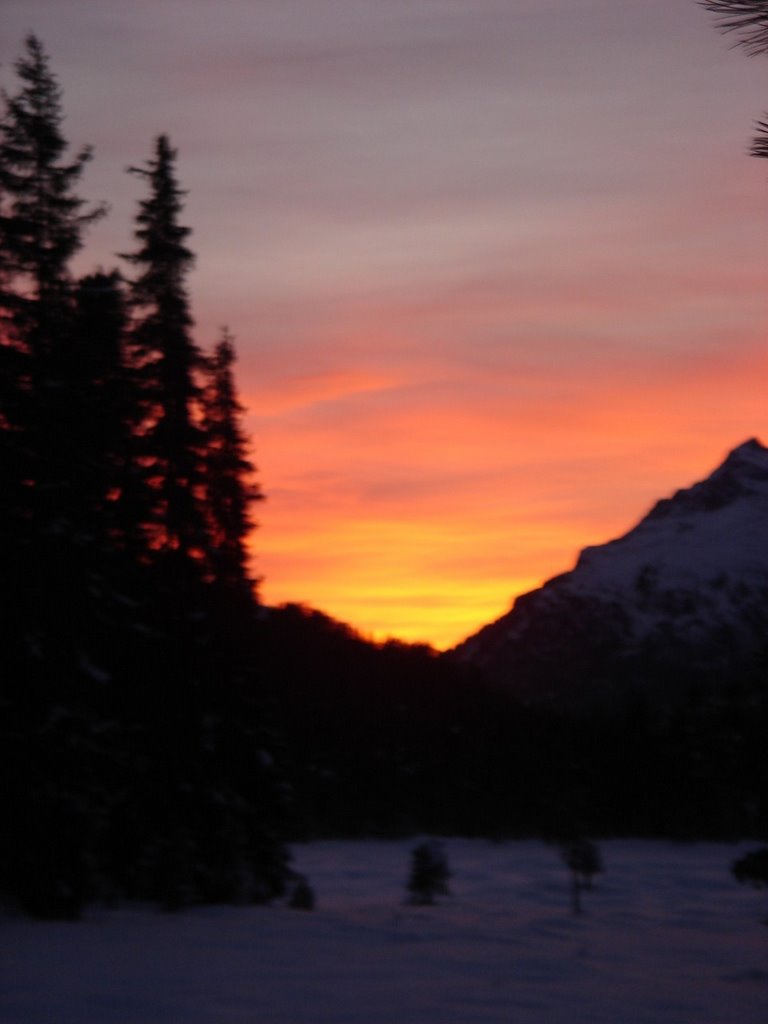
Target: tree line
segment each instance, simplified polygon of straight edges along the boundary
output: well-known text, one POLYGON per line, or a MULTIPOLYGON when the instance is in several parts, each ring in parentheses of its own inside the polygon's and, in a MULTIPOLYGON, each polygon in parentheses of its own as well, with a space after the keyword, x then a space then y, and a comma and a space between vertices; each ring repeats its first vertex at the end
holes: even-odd
POLYGON ((92 152, 86 147, 72 157, 62 131, 61 91, 39 39, 30 34, 15 68, 19 89, 6 95, 0 127, 0 451, 3 493, 0 509, 1 586, 4 610, 2 732, 4 838, 0 858, 4 887, 32 911, 75 913, 94 887, 175 904, 201 898, 268 895, 283 884, 283 853, 270 828, 268 757, 261 755, 246 639, 258 609, 246 544, 260 492, 249 456, 234 374, 235 347, 226 329, 208 354, 194 342, 186 276, 195 261, 182 220, 184 194, 176 177, 176 153, 166 135, 156 138, 147 163, 130 169, 145 190, 135 218, 133 248, 124 255, 130 273, 109 268, 78 278, 71 268, 88 228, 107 211, 84 201, 77 189, 92 152))

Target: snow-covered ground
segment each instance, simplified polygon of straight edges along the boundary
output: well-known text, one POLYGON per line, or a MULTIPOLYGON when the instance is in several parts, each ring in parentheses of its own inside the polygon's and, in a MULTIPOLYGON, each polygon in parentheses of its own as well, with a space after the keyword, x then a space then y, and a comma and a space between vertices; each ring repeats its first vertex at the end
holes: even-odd
POLYGON ((477 840, 448 840, 443 844, 453 873, 452 894, 430 909, 404 905, 411 842, 320 842, 294 848, 294 867, 308 875, 318 898, 312 914, 280 906, 253 908, 201 908, 174 916, 146 909, 94 910, 80 924, 42 923, 11 917, 0 918, 0 1020, 5 1024, 380 1024, 642 1024, 765 1024, 768 1019, 768 929, 760 923, 768 909, 766 894, 737 886, 728 869, 733 858, 754 844, 676 844, 645 841, 611 841, 600 844, 607 871, 584 897, 585 914, 577 919, 570 914, 567 875, 554 850, 536 842, 491 843, 477 840))

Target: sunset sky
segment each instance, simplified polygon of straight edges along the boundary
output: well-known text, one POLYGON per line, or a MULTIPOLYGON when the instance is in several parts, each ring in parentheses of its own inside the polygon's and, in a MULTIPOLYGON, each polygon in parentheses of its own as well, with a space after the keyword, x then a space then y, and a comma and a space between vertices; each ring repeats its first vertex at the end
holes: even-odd
POLYGON ((391 636, 449 646, 507 610, 514 596, 571 567, 580 548, 624 533, 662 496, 708 474, 730 449, 753 435, 768 441, 767 257, 768 163, 746 156, 753 123, 768 107, 768 59, 744 57, 691 0, 74 0, 0 0, 0 85, 15 93, 13 66, 29 30, 42 38, 64 93, 65 134, 74 149, 90 142, 96 152, 80 187, 82 196, 111 203, 111 216, 91 231, 78 270, 117 265, 115 253, 132 248, 132 220, 142 187, 124 168, 147 160, 155 135, 166 131, 179 151, 179 178, 189 193, 184 216, 198 260, 190 281, 197 341, 208 348, 226 323, 238 341, 240 387, 264 491, 254 546, 264 601, 305 601, 378 638, 391 636))

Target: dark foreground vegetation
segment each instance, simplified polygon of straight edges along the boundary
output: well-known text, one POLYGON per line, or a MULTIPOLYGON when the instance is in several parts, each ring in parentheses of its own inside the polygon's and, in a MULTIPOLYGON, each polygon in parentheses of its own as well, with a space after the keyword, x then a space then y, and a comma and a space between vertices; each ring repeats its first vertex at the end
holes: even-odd
POLYGON ((243 434, 233 372, 234 346, 226 330, 207 354, 195 343, 185 278, 194 260, 181 219, 183 192, 177 183, 174 151, 165 135, 155 139, 148 162, 133 170, 143 194, 138 203, 133 245, 125 257, 130 276, 110 268, 77 280, 71 268, 87 227, 105 211, 82 201, 76 190, 91 153, 67 157, 58 87, 40 42, 30 35, 17 65, 18 90, 6 97, 0 125, 0 446, 3 491, 0 509, 0 596, 4 610, 0 754, 3 780, 0 882, 5 896, 33 913, 73 915, 93 896, 149 898, 171 908, 197 900, 268 899, 281 891, 286 877, 278 807, 283 797, 267 752, 263 710, 255 687, 256 655, 253 643, 257 604, 245 550, 253 502, 259 497, 243 434))
POLYGON ((376 647, 319 613, 293 606, 267 613, 262 625, 262 668, 269 689, 282 761, 290 783, 289 826, 292 837, 398 835, 422 832, 503 837, 533 835, 562 840, 588 834, 726 838, 764 833, 768 819, 768 767, 763 753, 768 711, 764 673, 712 691, 688 682, 674 702, 658 706, 635 692, 622 706, 583 712, 523 706, 451 658, 424 648, 391 643, 376 647))

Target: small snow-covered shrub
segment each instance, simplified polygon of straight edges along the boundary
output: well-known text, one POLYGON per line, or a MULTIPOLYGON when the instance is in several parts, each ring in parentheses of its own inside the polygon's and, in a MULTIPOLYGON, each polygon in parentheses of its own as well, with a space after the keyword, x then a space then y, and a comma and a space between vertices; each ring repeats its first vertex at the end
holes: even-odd
POLYGON ((747 853, 733 863, 731 869, 735 878, 742 884, 749 884, 757 888, 768 887, 768 847, 751 851, 747 853))
POLYGON ((304 876, 299 876, 288 900, 288 906, 292 909, 308 911, 314 910, 315 906, 315 893, 308 881, 304 876))
POLYGON ((411 868, 407 888, 410 895, 410 902, 419 905, 432 905, 437 894, 444 895, 449 893, 448 882, 450 875, 446 856, 440 844, 434 841, 426 841, 415 847, 411 854, 411 868))
POLYGON ((571 889, 573 913, 578 914, 582 911, 580 894, 583 889, 592 889, 592 879, 595 874, 603 872, 604 868, 599 848, 593 841, 583 838, 577 838, 572 840, 562 841, 558 844, 563 861, 570 870, 572 883, 571 889))
MULTIPOLYGON (((756 888, 768 888, 768 847, 762 847, 748 852, 731 864, 731 872, 739 883, 751 885, 756 888)), ((768 926, 768 916, 762 921, 768 926)))

